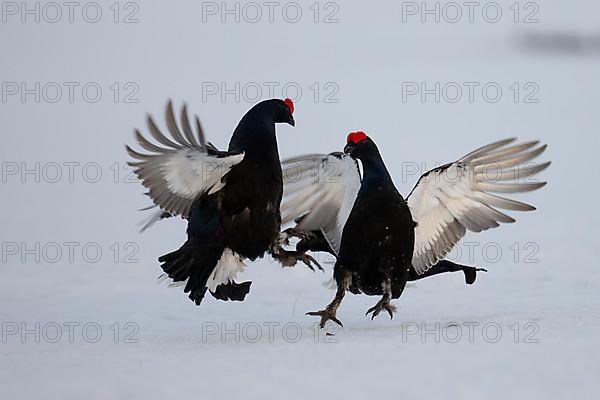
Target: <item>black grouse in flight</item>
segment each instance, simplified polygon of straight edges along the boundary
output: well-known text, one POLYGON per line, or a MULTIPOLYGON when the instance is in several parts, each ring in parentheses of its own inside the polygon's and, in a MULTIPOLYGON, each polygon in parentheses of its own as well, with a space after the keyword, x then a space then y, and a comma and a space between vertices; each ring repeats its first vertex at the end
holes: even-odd
MULTIPOLYGON (((465 268, 443 259, 468 231, 478 232, 516 221, 497 209, 528 211, 535 210, 533 206, 492 193, 515 193, 535 190, 544 186, 546 182, 517 182, 545 170, 551 163, 527 164, 546 150, 546 145, 539 146, 537 141, 513 144, 516 139, 507 139, 484 146, 451 163, 441 166, 423 174, 406 200, 397 191, 375 143, 362 132, 353 132, 348 137, 344 153, 318 154, 296 157, 283 162, 284 176, 284 198, 282 204, 283 223, 297 222, 293 232, 303 238, 296 249, 331 251, 338 257, 333 272, 338 289, 335 298, 324 310, 307 314, 321 316, 321 328, 329 319, 342 325, 335 315, 346 291, 382 296, 381 300, 366 312, 374 317, 384 310, 392 317, 395 309, 390 300, 400 297, 407 280, 465 268), (356 160, 362 163, 362 175, 356 160)), ((470 270, 472 281, 475 272, 470 270)))
POLYGON ((129 163, 148 191, 149 195, 159 210, 151 222, 168 215, 178 215, 188 219, 187 240, 179 249, 158 258, 165 275, 177 285, 184 286, 184 291, 196 305, 200 304, 207 290, 216 298, 222 300, 243 300, 249 291, 251 282, 237 283, 233 280, 244 268, 244 259, 254 260, 268 253, 283 264, 290 266, 300 260, 310 265, 312 257, 296 252, 287 251, 282 248, 284 237, 280 233, 281 220, 280 209, 283 186, 282 173, 276 138, 275 123, 286 123, 294 126, 294 104, 290 99, 271 99, 257 104, 244 115, 234 132, 227 151, 220 151, 205 140, 200 121, 196 116, 196 137, 193 133, 185 105, 181 114, 181 130, 177 123, 171 102, 167 105, 166 120, 171 139, 160 132, 152 118, 148 116, 148 128, 156 143, 147 139, 136 130, 136 138, 140 146, 151 154, 142 154, 127 146, 127 152, 136 160, 129 163))

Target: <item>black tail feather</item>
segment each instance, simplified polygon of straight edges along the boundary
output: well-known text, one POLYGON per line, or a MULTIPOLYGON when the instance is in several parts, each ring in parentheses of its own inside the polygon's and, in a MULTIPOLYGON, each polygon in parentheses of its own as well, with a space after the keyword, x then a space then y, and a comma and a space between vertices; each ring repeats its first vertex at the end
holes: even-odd
POLYGON ((197 240, 190 239, 176 251, 163 255, 158 259, 164 272, 175 282, 180 282, 187 281, 184 292, 189 293, 188 297, 197 305, 200 305, 206 293, 207 289, 206 285, 210 276, 217 264, 224 250, 223 247, 202 243, 197 240))
POLYGON ((465 276, 465 280, 466 284, 472 284, 475 282, 477 273, 478 271, 487 272, 487 270, 481 268, 477 268, 468 266, 457 264, 447 260, 440 260, 438 263, 431 267, 428 271, 421 275, 420 275, 411 267, 409 272, 409 276, 408 280, 411 281, 419 280, 428 277, 443 273, 450 272, 454 272, 463 271, 465 276))
POLYGON ((219 300, 228 301, 228 300, 235 301, 243 301, 250 290, 251 281, 239 283, 232 281, 227 284, 218 285, 215 292, 211 292, 213 297, 219 300))

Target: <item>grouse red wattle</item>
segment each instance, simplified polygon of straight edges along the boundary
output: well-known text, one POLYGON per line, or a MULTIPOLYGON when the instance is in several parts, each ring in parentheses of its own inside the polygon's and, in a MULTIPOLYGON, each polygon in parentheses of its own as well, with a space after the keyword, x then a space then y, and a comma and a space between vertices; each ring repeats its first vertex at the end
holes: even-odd
POLYGON ((303 239, 297 245, 298 250, 330 251, 338 257, 334 269, 334 276, 338 289, 334 300, 324 310, 308 314, 321 316, 321 328, 329 319, 341 325, 335 314, 347 289, 355 294, 381 295, 383 299, 366 312, 374 317, 384 310, 393 316, 394 308, 389 301, 400 296, 407 280, 414 280, 440 273, 462 270, 467 277, 467 283, 474 282, 476 269, 452 263, 444 258, 465 234, 467 230, 478 232, 516 221, 511 217, 501 212, 497 208, 518 211, 532 211, 534 206, 493 194, 526 192, 542 188, 546 182, 517 182, 545 170, 551 162, 534 165, 529 162, 545 151, 546 145, 538 147, 539 141, 511 144, 517 139, 507 139, 484 146, 451 163, 441 166, 423 174, 405 201, 395 188, 375 143, 362 132, 349 134, 344 153, 318 154, 297 157, 283 161, 284 179, 284 197, 281 208, 284 225, 296 221, 296 226, 290 231, 303 239), (357 160, 361 161, 363 172, 361 176, 357 160))
POLYGON ((148 116, 148 126, 151 135, 161 146, 149 141, 136 130, 136 137, 140 146, 153 154, 141 154, 127 147, 127 152, 137 161, 129 162, 144 185, 149 189, 148 194, 159 209, 150 222, 169 215, 179 215, 188 220, 187 241, 177 250, 158 258, 165 276, 173 280, 175 286, 182 285, 192 301, 199 305, 208 289, 215 298, 222 300, 243 300, 249 291, 251 282, 235 283, 235 276, 244 269, 244 259, 254 260, 268 253, 285 265, 292 265, 300 260, 310 265, 312 258, 297 252, 288 252, 282 249, 280 205, 283 187, 282 174, 276 138, 275 123, 295 124, 293 116, 294 106, 291 100, 270 99, 257 104, 245 114, 234 131, 227 151, 220 151, 205 141, 200 121, 196 116, 197 138, 193 133, 185 105, 181 115, 181 131, 176 121, 171 101, 167 106, 166 119, 171 139, 161 133, 152 119, 148 116))

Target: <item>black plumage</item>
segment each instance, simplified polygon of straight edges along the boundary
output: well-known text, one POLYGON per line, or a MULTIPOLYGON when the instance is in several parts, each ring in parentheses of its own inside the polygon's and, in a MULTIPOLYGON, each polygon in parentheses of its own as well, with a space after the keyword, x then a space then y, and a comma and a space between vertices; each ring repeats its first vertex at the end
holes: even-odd
POLYGON ((349 134, 345 153, 313 154, 298 156, 284 161, 284 199, 281 207, 284 224, 295 222, 295 226, 286 230, 287 234, 301 239, 297 244, 297 251, 327 251, 337 257, 333 274, 338 288, 334 301, 324 310, 308 314, 321 316, 321 327, 329 320, 342 324, 336 317, 336 312, 346 291, 382 296, 382 300, 366 312, 377 316, 383 309, 393 316, 394 308, 390 303, 391 299, 399 297, 408 281, 448 272, 463 271, 467 284, 474 283, 477 271, 485 270, 456 264, 444 259, 467 231, 478 232, 497 227, 502 223, 513 223, 515 219, 499 210, 526 211, 536 210, 532 205, 496 194, 529 192, 544 187, 546 182, 519 181, 535 175, 546 169, 551 163, 532 164, 528 163, 544 152, 547 146, 535 141, 516 143, 514 138, 501 140, 481 147, 455 161, 429 171, 422 175, 406 200, 397 191, 374 142, 361 131, 349 134), (363 167, 361 174, 357 159, 363 167))
MULTIPOLYGON (((411 265, 408 277, 408 281, 416 281, 425 278, 445 273, 456 272, 463 272, 465 279, 465 283, 469 285, 473 284, 476 280, 477 272, 488 272, 483 268, 478 268, 460 264, 447 260, 441 260, 433 266, 429 270, 422 274, 418 274, 411 265)), ((293 233, 301 238, 296 244, 296 250, 303 252, 326 252, 337 258, 337 255, 328 242, 321 231, 317 230, 308 232, 297 231, 293 233)))
POLYGON ((144 149, 160 153, 156 155, 142 155, 128 148, 132 156, 143 161, 132 164, 143 183, 150 189, 149 195, 160 209, 155 219, 174 214, 188 218, 187 241, 177 250, 160 257, 161 267, 167 276, 175 282, 185 282, 184 290, 198 306, 209 288, 215 298, 222 300, 243 300, 250 289, 250 282, 236 283, 233 278, 243 266, 243 259, 255 260, 268 252, 285 265, 295 264, 299 258, 307 264, 313 258, 282 250, 280 236, 280 205, 283 187, 282 173, 277 145, 275 123, 295 125, 292 100, 271 99, 257 104, 243 116, 233 134, 226 152, 219 151, 211 144, 206 143, 198 120, 199 139, 193 137, 185 108, 182 114, 183 135, 178 129, 170 103, 167 112, 167 125, 175 143, 162 135, 150 119, 151 135, 162 144, 172 149, 164 149, 151 145, 138 132, 138 140, 144 149))
POLYGON ((379 295, 383 298, 367 312, 376 316, 384 309, 392 316, 395 309, 389 302, 400 296, 408 279, 415 239, 414 230, 415 224, 407 204, 394 185, 375 143, 369 137, 351 134, 344 152, 361 161, 363 168, 363 180, 351 211, 343 229, 340 249, 334 269, 334 278, 338 288, 335 299, 324 310, 307 314, 321 316, 321 327, 329 320, 342 324, 336 317, 336 311, 347 290, 372 296, 379 295))

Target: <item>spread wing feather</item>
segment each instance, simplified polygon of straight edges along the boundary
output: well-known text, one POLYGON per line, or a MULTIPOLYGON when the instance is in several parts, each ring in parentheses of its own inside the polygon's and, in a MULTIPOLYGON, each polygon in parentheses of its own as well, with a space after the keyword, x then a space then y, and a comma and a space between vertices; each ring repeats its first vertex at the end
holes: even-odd
POLYGON ((417 223, 415 230, 415 245, 412 263, 417 273, 422 274, 446 256, 467 231, 478 232, 499 226, 500 223, 511 223, 515 221, 512 217, 498 210, 523 211, 531 211, 536 208, 531 205, 498 195, 493 193, 518 193, 536 190, 544 186, 546 182, 522 182, 549 167, 550 162, 535 164, 529 163, 546 150, 546 145, 539 146, 539 141, 513 144, 516 139, 506 139, 482 147, 466 155, 457 161, 434 169, 422 175, 407 199, 413 218, 417 223))
MULTIPOLYGON (((140 153, 127 146, 127 151, 134 160, 128 163, 148 190, 148 194, 160 211, 156 215, 166 212, 172 214, 188 217, 194 201, 200 196, 206 193, 213 193, 221 189, 224 185, 223 178, 233 166, 241 162, 244 158, 244 153, 234 154, 218 151, 213 145, 206 143, 199 119, 196 116, 197 139, 193 132, 189 120, 186 106, 183 107, 181 114, 181 125, 183 132, 179 128, 173 110, 172 102, 169 101, 166 111, 166 121, 170 138, 163 134, 149 115, 147 119, 148 127, 150 134, 158 144, 152 142, 146 138, 136 129, 135 136, 139 146, 150 153, 148 154, 140 153)), ((152 223, 157 219, 151 219, 152 223)))
POLYGON ((322 231, 329 244, 335 252, 339 252, 343 229, 360 188, 361 180, 358 164, 351 157, 341 153, 333 153, 328 155, 320 154, 314 154, 301 156, 284 160, 282 164, 284 183, 284 193, 281 207, 282 223, 287 224, 298 221, 298 228, 309 231, 318 230, 322 231))

